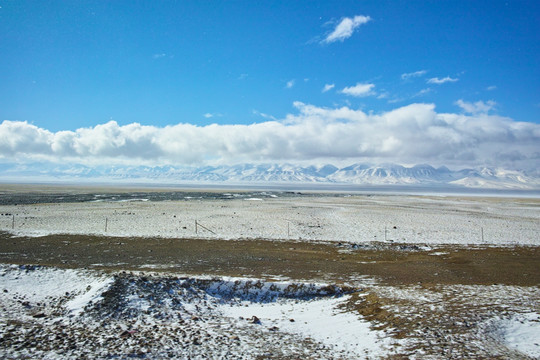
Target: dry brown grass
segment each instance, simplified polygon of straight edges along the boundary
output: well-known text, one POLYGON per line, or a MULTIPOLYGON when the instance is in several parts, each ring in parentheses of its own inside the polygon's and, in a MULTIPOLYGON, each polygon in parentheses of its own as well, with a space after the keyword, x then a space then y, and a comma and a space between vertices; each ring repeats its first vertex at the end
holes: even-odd
POLYGON ((289 241, 183 239, 153 238, 117 238, 83 235, 52 235, 41 237, 14 237, 6 233, 0 233, 0 262, 19 264, 26 263, 75 268, 86 267, 120 270, 139 270, 146 267, 156 271, 172 271, 187 274, 197 274, 258 277, 283 276, 293 279, 322 280, 340 283, 363 276, 370 276, 390 285, 417 284, 443 284, 486 285, 497 284, 535 286, 540 284, 540 247, 495 247, 439 246, 435 249, 424 250, 416 246, 393 243, 375 243, 355 248, 349 244, 289 241))

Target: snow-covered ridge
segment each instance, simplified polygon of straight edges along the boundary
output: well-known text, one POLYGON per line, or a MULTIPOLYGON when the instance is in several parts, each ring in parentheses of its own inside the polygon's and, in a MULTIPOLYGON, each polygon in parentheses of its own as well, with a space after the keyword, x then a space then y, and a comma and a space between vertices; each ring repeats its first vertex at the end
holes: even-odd
POLYGON ((263 303, 276 301, 278 298, 293 299, 302 299, 306 300, 316 298, 332 296, 341 296, 347 293, 353 292, 354 288, 344 287, 340 287, 336 285, 292 282, 271 282, 258 279, 244 279, 224 278, 207 280, 201 279, 185 279, 184 281, 205 290, 209 294, 224 299, 228 299, 237 298, 242 300, 263 303))
POLYGON ((35 163, 26 165, 0 164, 0 179, 22 179, 52 181, 81 181, 88 180, 133 181, 164 183, 195 182, 220 183, 295 183, 377 185, 451 186, 456 187, 503 189, 540 189, 540 175, 536 172, 529 172, 496 168, 482 168, 451 170, 444 166, 436 168, 429 165, 417 165, 409 167, 395 164, 355 164, 340 168, 330 164, 322 166, 301 166, 289 164, 248 164, 194 167, 182 166, 108 166, 89 167, 84 165, 57 165, 35 163))

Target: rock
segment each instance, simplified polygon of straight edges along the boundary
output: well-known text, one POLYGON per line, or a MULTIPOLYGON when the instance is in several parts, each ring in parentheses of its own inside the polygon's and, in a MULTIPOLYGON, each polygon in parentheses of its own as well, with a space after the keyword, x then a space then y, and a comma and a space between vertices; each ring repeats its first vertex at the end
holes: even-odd
POLYGON ((256 316, 252 316, 249 320, 251 323, 256 324, 261 324, 261 323, 260 319, 256 316))

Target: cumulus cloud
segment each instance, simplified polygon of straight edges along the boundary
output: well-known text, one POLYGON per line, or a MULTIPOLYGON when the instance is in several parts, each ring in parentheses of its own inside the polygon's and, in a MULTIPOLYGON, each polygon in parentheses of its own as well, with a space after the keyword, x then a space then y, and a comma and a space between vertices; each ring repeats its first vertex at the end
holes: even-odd
POLYGON ((473 102, 475 103, 466 102, 461 99, 455 102, 458 106, 466 113, 474 114, 478 114, 487 113, 495 108, 497 104, 494 101, 490 100, 486 102, 481 101, 473 102))
POLYGON ((443 84, 449 82, 456 82, 460 79, 456 78, 452 78, 448 76, 441 79, 437 77, 431 78, 427 80, 427 83, 434 84, 443 84))
POLYGON ((351 37, 355 30, 361 25, 365 24, 372 19, 368 16, 359 15, 352 18, 346 17, 342 19, 332 32, 328 34, 322 42, 325 43, 332 43, 338 41, 343 41, 348 38, 351 37))
POLYGON ((289 80, 286 84, 286 88, 289 88, 287 89, 294 87, 295 83, 295 80, 293 79, 291 80, 289 80))
POLYGON ((374 95, 373 89, 376 85, 369 83, 357 83, 355 86, 347 87, 341 90, 341 93, 352 96, 359 97, 363 97, 367 96, 374 95))
POLYGON ((105 165, 116 164, 176 165, 189 164, 201 165, 210 161, 223 163, 329 161, 419 163, 454 166, 475 166, 490 163, 505 167, 536 168, 538 163, 538 145, 540 141, 540 124, 513 121, 509 118, 477 112, 459 113, 437 113, 433 104, 415 103, 377 114, 350 108, 346 106, 329 108, 295 102, 296 111, 280 120, 269 119, 249 125, 213 125, 200 126, 184 123, 162 127, 146 126, 135 123, 122 126, 113 121, 93 127, 67 131, 52 132, 29 123, 17 121, 3 121, 0 125, 0 159, 19 162, 41 160, 105 165))
POLYGON ((335 86, 335 84, 325 84, 325 85, 322 90, 323 93, 328 91, 334 88, 335 86))
POLYGON ((401 79, 403 80, 407 80, 411 78, 420 77, 426 74, 428 72, 425 70, 420 70, 418 71, 409 73, 405 73, 401 75, 401 79))

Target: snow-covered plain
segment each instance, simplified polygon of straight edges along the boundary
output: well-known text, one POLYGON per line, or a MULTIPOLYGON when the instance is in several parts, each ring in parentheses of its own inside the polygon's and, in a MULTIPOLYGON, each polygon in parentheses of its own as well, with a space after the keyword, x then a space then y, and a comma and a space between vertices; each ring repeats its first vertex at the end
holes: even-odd
POLYGON ((380 195, 368 196, 316 196, 280 197, 278 193, 246 198, 237 198, 231 195, 228 200, 211 200, 186 197, 185 201, 145 201, 135 198, 130 201, 101 201, 98 193, 95 202, 18 205, 0 205, 0 229, 23 235, 42 235, 54 233, 83 234, 98 234, 112 236, 147 236, 195 238, 242 239, 258 238, 269 239, 292 239, 353 242, 392 241, 409 243, 448 244, 540 245, 540 199, 490 198, 380 195), (195 226, 196 220, 200 226, 195 226))

